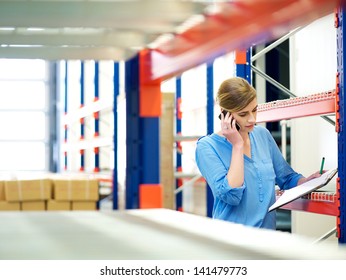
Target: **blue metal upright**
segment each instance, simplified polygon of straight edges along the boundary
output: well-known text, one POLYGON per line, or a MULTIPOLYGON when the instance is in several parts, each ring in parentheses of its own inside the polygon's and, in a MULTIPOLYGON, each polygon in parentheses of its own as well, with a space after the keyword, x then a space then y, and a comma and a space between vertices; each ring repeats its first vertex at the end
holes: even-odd
POLYGON ((251 48, 247 49, 249 50, 243 51, 237 51, 236 54, 236 60, 235 58, 236 66, 236 76, 241 77, 245 79, 251 84, 251 68, 250 64, 252 52, 251 48))
POLYGON ((119 63, 114 63, 114 70, 113 79, 114 91, 113 106, 114 128, 113 140, 114 142, 113 146, 114 156, 113 180, 113 191, 112 189, 113 197, 113 208, 114 210, 118 209, 118 171, 117 173, 118 167, 118 160, 117 162, 118 154, 117 152, 118 148, 118 128, 117 121, 118 123, 117 104, 117 98, 119 95, 120 88, 119 87, 119 63))
MULTIPOLYGON (((95 64, 94 83, 94 101, 98 101, 99 99, 99 62, 95 60, 95 64)), ((95 160, 94 165, 94 172, 99 172, 100 170, 100 154, 99 147, 94 147, 94 156, 95 160)), ((99 112, 94 112, 94 137, 98 137, 100 135, 99 126, 100 121, 99 116, 99 112)))
MULTIPOLYGON (((209 64, 208 63, 206 70, 206 75, 207 91, 206 89, 207 97, 207 103, 206 107, 207 115, 207 134, 212 134, 214 131, 214 67, 213 62, 209 64)), ((214 200, 212 192, 210 188, 207 183, 207 196, 206 194, 207 202, 206 200, 207 206, 207 215, 208 217, 212 217, 212 212, 214 200)))
POLYGON ((135 55, 135 57, 125 62, 125 81, 126 103, 126 176, 126 204, 125 202, 126 209, 134 209, 139 208, 139 187, 142 169, 140 170, 141 165, 140 152, 140 146, 141 138, 139 130, 141 123, 139 115, 139 57, 135 55))
MULTIPOLYGON (((181 76, 177 76, 176 79, 176 94, 175 98, 176 102, 176 135, 181 135, 182 131, 182 125, 181 106, 182 87, 181 80, 181 76)), ((176 150, 176 171, 181 173, 182 169, 182 156, 181 145, 179 141, 177 141, 176 150)), ((176 196, 176 210, 181 211, 183 211, 182 198, 182 192, 179 192, 176 196)), ((180 179, 176 179, 176 188, 179 188, 182 184, 182 180, 180 179)))
POLYGON ((337 88, 336 86, 338 105, 337 103, 336 122, 336 129, 338 133, 338 174, 337 185, 339 197, 339 215, 337 218, 337 228, 339 243, 346 243, 346 130, 345 93, 345 71, 344 66, 346 62, 343 50, 343 46, 345 45, 345 36, 343 36, 343 31, 346 30, 345 12, 342 8, 339 8, 335 16, 335 25, 337 29, 337 88))
POLYGON ((95 100, 98 100, 99 98, 99 62, 97 61, 95 61, 94 76, 94 85, 95 89, 94 94, 95 100))
MULTIPOLYGON (((65 84, 64 93, 64 113, 66 116, 68 109, 68 61, 65 61, 65 69, 64 86, 65 84)), ((68 126, 66 123, 64 126, 64 142, 66 145, 68 138, 68 126)), ((67 151, 64 151, 64 170, 67 170, 68 166, 68 158, 67 151)))
MULTIPOLYGON (((80 86, 80 108, 84 107, 85 103, 84 104, 85 97, 84 99, 85 93, 85 70, 84 63, 85 62, 81 61, 81 67, 80 86)), ((84 117, 83 117, 81 118, 80 119, 80 140, 83 140, 85 137, 85 126, 84 117)), ((80 152, 80 171, 84 171, 85 167, 85 153, 84 149, 81 149, 80 152)))
POLYGON ((159 150, 160 146, 159 139, 159 118, 141 118, 140 134, 141 138, 141 155, 141 184, 160 184, 160 175, 159 156, 160 158, 159 150))
POLYGON ((81 69, 80 84, 81 88, 80 97, 80 104, 82 108, 85 104, 85 65, 84 61, 81 61, 81 69))
POLYGON ((132 209, 141 208, 140 201, 140 194, 141 186, 155 185, 159 185, 160 181, 159 154, 160 147, 159 142, 159 117, 145 117, 140 115, 140 72, 140 56, 137 55, 125 62, 125 81, 126 103, 126 180, 126 209, 132 209))

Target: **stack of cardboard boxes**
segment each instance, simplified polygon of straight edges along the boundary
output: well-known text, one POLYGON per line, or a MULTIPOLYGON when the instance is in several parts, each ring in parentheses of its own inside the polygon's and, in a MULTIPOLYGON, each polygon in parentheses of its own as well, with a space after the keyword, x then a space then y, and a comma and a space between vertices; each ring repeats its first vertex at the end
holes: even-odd
POLYGON ((47 210, 96 210, 96 203, 99 198, 99 184, 96 179, 92 179, 82 176, 71 176, 67 177, 65 176, 57 175, 52 177, 53 187, 53 195, 54 199, 48 201, 47 206, 47 210))
POLYGON ((0 211, 6 210, 11 211, 19 211, 20 209, 20 203, 18 202, 10 202, 6 200, 5 191, 5 182, 4 180, 0 180, 0 211))
POLYGON ((30 211, 34 210, 39 211, 46 211, 63 210, 67 211, 72 210, 96 210, 99 197, 99 184, 97 179, 84 176, 59 175, 48 175, 47 177, 27 179, 19 178, 8 180, 0 180, 0 210, 17 211, 30 211))

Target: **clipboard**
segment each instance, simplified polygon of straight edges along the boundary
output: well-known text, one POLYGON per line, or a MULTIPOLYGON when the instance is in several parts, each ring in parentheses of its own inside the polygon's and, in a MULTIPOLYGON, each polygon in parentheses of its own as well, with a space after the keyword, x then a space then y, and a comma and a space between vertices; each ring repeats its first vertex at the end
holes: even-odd
POLYGON ((283 193, 276 201, 273 205, 269 207, 268 212, 270 212, 291 202, 303 196, 324 186, 328 184, 331 179, 335 176, 337 172, 337 167, 336 169, 332 169, 327 171, 317 178, 315 178, 296 187, 284 191, 283 193))

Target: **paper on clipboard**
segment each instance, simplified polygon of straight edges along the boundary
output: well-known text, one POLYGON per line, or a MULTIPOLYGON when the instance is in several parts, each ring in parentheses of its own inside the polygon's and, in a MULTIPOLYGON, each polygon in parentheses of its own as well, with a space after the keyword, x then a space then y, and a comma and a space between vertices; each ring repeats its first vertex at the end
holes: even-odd
POLYGON ((290 202, 303 196, 324 186, 334 177, 337 172, 337 169, 331 169, 324 173, 319 177, 311 180, 305 183, 291 189, 287 190, 286 189, 283 193, 269 209, 268 212, 272 211, 290 202))

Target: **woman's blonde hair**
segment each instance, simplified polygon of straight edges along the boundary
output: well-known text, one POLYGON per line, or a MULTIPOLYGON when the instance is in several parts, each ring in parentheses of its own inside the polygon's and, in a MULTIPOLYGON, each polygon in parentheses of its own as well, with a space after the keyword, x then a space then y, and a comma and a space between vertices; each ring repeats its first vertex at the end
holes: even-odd
POLYGON ((232 112, 237 112, 243 109, 251 102, 256 98, 256 91, 245 79, 238 77, 232 77, 222 82, 219 88, 217 95, 216 101, 222 109, 232 112))

